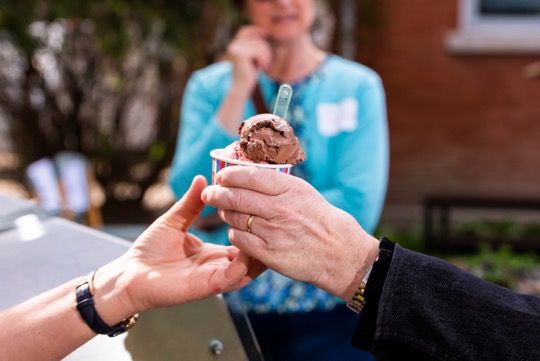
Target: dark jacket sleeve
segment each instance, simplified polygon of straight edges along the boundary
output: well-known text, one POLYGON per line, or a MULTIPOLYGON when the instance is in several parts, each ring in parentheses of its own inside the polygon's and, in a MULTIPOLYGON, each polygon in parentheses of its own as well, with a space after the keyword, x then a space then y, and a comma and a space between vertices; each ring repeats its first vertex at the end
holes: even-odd
POLYGON ((383 238, 380 247, 379 259, 375 264, 365 290, 366 303, 352 342, 354 346, 375 354, 379 360, 525 360, 536 361, 540 359, 540 297, 522 295, 485 281, 442 260, 407 250, 383 238))

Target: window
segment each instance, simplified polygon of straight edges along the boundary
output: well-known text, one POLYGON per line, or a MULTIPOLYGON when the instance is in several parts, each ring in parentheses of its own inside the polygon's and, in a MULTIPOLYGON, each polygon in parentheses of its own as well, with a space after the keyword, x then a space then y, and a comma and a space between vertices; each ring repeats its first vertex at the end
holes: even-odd
POLYGON ((501 15, 504 16, 512 15, 523 16, 536 16, 540 15, 540 1, 536 0, 480 0, 480 15, 485 16, 501 15))
POLYGON ((449 34, 446 40, 446 45, 448 50, 455 53, 540 53, 540 0, 460 0, 458 28, 449 34))

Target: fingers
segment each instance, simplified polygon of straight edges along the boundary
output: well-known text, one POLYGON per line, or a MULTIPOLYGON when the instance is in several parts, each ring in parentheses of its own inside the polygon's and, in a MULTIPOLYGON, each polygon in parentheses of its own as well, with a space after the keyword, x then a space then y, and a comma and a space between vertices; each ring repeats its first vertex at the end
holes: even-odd
POLYGON ((268 42, 265 38, 268 32, 264 29, 256 26, 245 26, 239 30, 232 42, 229 45, 227 51, 228 55, 237 60, 244 61, 249 60, 258 69, 266 70, 269 67, 272 56, 272 51, 268 42))
POLYGON ((196 176, 188 190, 181 199, 166 212, 162 217, 163 221, 170 223, 170 226, 177 228, 184 232, 185 232, 194 221, 198 217, 205 205, 201 198, 201 194, 206 185, 206 179, 202 176, 196 176))
MULTIPOLYGON (((244 167, 228 167, 217 173, 219 185, 207 187, 202 194, 203 201, 207 204, 221 209, 232 210, 247 214, 253 214, 268 220, 272 218, 290 213, 291 205, 291 196, 303 203, 323 200, 322 196, 318 193, 307 183, 299 178, 278 172, 274 170, 263 169, 255 167, 246 166, 244 167)), ((298 208, 298 203, 292 206, 298 208)), ((245 227, 238 227, 244 230, 245 227)))
POLYGON ((272 53, 269 44, 265 40, 258 38, 249 38, 237 40, 233 43, 231 43, 226 53, 234 60, 239 59, 260 57, 261 58, 270 58, 272 53))
POLYGON ((240 28, 236 36, 239 38, 264 38, 267 36, 268 32, 265 28, 259 26, 249 25, 248 26, 244 26, 240 28))
POLYGON ((270 47, 265 43, 261 43, 260 41, 252 44, 252 54, 251 58, 253 61, 256 68, 260 70, 267 70, 270 65, 272 56, 270 47))
MULTIPOLYGON (((266 219, 272 219, 276 210, 282 205, 281 203, 273 204, 271 209, 270 206, 270 202, 275 201, 269 196, 255 192, 238 188, 227 188, 219 186, 208 186, 203 192, 201 196, 202 200, 208 205, 219 208, 223 210, 233 210, 241 213, 250 214, 254 214, 266 219)), ((246 230, 246 226, 238 228, 246 230)), ((236 221, 239 226, 241 221, 236 221)))
POLYGON ((219 284, 224 285, 224 289, 221 291, 229 291, 243 287, 257 277, 267 269, 266 266, 259 261, 254 259, 250 256, 242 251, 238 251, 235 247, 230 247, 238 252, 236 256, 223 272, 223 280, 219 281, 219 284))
MULTIPOLYGON (((252 214, 269 220, 290 215, 295 210, 309 205, 324 202, 324 198, 310 185, 299 178, 272 170, 248 166, 240 167, 227 167, 216 174, 220 186, 209 186, 202 192, 202 199, 207 204, 225 210, 233 210, 241 213, 252 214), (298 202, 291 203, 292 197, 298 202)), ((246 229, 238 223, 238 229, 246 229)))
POLYGON ((261 217, 254 214, 239 213, 239 212, 220 209, 218 212, 221 219, 226 223, 239 230, 248 232, 258 236, 271 233, 275 231, 274 224, 266 219, 261 217), (251 216, 253 218, 250 220, 251 216))
POLYGON ((258 260, 264 264, 268 264, 268 252, 267 245, 265 241, 259 237, 251 233, 235 228, 231 228, 228 233, 230 243, 241 250, 241 252, 245 253, 258 260))
POLYGON ((224 187, 235 187, 247 189, 270 195, 276 195, 284 193, 297 185, 295 184, 302 181, 301 179, 275 170, 258 167, 245 166, 243 167, 227 167, 216 174, 217 180, 220 185, 224 187))
POLYGON ((226 278, 229 283, 233 283, 242 282, 247 278, 251 280, 255 278, 267 269, 267 267, 259 261, 250 256, 246 252, 239 251, 236 257, 232 260, 230 265, 226 268, 225 274, 226 278))
POLYGON ((242 252, 238 252, 237 256, 235 257, 227 267, 224 272, 225 284, 235 284, 241 281, 243 277, 247 275, 252 259, 250 256, 242 252))

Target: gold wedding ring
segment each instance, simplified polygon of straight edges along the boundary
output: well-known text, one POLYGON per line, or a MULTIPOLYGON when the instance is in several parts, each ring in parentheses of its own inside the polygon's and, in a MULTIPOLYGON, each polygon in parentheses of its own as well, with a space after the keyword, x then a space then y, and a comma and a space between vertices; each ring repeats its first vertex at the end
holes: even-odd
POLYGON ((250 216, 247 221, 246 231, 250 233, 251 233, 252 223, 253 223, 254 215, 250 215, 250 216))

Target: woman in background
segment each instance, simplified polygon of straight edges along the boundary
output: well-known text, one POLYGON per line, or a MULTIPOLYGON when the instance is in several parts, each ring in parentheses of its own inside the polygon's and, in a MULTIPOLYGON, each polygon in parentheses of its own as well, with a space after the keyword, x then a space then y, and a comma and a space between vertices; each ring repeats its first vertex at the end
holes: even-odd
MULTIPOLYGON (((287 117, 306 153, 306 161, 293 167, 293 174, 308 181, 332 204, 353 215, 369 233, 377 226, 385 197, 388 171, 388 139, 384 91, 379 76, 369 68, 324 51, 314 43, 311 32, 317 8, 315 0, 247 0, 235 2, 251 24, 241 27, 228 46, 226 53, 227 61, 216 63, 194 73, 187 84, 181 108, 181 126, 170 178, 170 185, 178 197, 184 193, 195 175, 200 174, 211 177, 210 150, 224 147, 238 139, 238 128, 243 119, 265 111, 261 104, 272 110, 277 90, 282 83, 289 83, 294 90, 287 117)), ((327 293, 305 283, 297 282, 268 270, 258 279, 239 292, 266 360, 334 360, 338 359, 373 360, 372 356, 350 347, 348 337, 354 330, 356 322, 350 316, 343 302, 327 293)), ((225 226, 211 207, 207 207, 191 229, 204 241, 224 244, 228 241, 225 226)))

